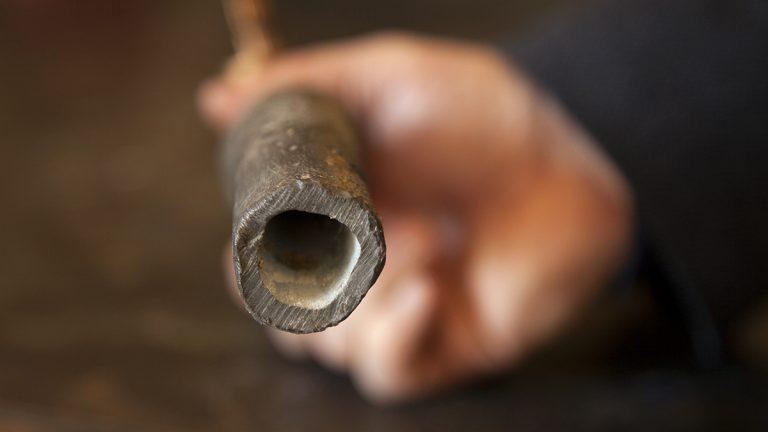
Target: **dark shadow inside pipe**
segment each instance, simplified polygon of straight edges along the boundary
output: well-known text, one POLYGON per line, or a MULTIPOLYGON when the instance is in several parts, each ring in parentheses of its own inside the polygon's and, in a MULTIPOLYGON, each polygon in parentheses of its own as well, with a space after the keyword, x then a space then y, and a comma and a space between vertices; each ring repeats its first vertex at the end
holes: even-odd
POLYGON ((277 300, 283 303, 313 309, 318 309, 330 304, 343 289, 360 254, 360 245, 348 227, 336 220, 324 215, 294 210, 274 215, 267 223, 259 247, 259 268, 261 278, 265 286, 277 300))

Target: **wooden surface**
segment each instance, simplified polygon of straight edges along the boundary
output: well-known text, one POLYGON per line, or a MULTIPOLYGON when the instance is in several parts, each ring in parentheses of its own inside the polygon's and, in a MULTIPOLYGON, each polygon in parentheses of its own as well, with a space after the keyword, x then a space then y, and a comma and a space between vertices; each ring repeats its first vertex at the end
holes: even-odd
MULTIPOLYGON (((2 245, 0 249, 0 431, 241 431, 547 430, 597 427, 692 430, 729 426, 730 430, 766 426, 766 379, 743 370, 697 375, 668 371, 620 373, 558 367, 556 372, 519 372, 500 381, 407 407, 379 409, 361 400, 347 380, 310 365, 285 362, 270 349, 259 326, 229 303, 221 274, 221 250, 229 234, 229 216, 217 180, 215 139, 198 121, 193 107, 196 83, 217 70, 229 51, 228 37, 217 1, 188 1, 16 0, 5 2, 0 10, 0 181, 2 245)), ((556 2, 526 3, 485 0, 471 4, 457 1, 389 2, 282 0, 278 24, 291 44, 323 37, 348 35, 367 29, 396 26, 485 38, 501 36, 556 2)), ((667 349, 657 344, 634 344, 625 358, 667 349)), ((610 326, 601 337, 614 337, 610 326)))

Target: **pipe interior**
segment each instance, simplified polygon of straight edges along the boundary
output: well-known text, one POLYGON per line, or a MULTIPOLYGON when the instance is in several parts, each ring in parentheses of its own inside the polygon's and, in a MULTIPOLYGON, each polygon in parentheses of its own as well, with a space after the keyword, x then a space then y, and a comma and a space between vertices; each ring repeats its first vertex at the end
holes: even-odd
POLYGON ((258 250, 260 276, 265 286, 279 302, 311 309, 320 309, 331 303, 345 287, 360 254, 360 247, 359 243, 348 227, 336 220, 324 215, 294 210, 280 213, 272 217, 266 224, 258 250))

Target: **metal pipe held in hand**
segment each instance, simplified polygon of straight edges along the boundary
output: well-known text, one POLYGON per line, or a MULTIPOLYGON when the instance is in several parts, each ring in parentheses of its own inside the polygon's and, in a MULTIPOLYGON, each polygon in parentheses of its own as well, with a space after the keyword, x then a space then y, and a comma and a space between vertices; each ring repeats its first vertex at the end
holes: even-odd
POLYGON ((360 171, 361 149, 355 129, 341 106, 329 97, 306 90, 289 90, 276 94, 255 106, 225 140, 223 160, 225 180, 233 205, 233 224, 232 245, 237 284, 248 311, 258 322, 296 333, 317 332, 341 322, 355 309, 377 278, 385 263, 385 244, 382 229, 360 171))

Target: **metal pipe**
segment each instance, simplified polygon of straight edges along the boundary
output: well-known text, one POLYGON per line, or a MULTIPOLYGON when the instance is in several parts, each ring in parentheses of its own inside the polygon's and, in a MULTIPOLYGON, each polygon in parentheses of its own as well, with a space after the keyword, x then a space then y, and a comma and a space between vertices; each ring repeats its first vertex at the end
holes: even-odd
POLYGON ((341 322, 355 309, 379 275, 385 260, 385 246, 382 228, 361 175, 360 145, 353 125, 340 105, 326 96, 303 90, 293 90, 277 94, 259 103, 231 133, 225 142, 223 159, 226 181, 233 204, 233 254, 239 291, 250 314, 261 323, 296 333, 317 332, 341 322))

